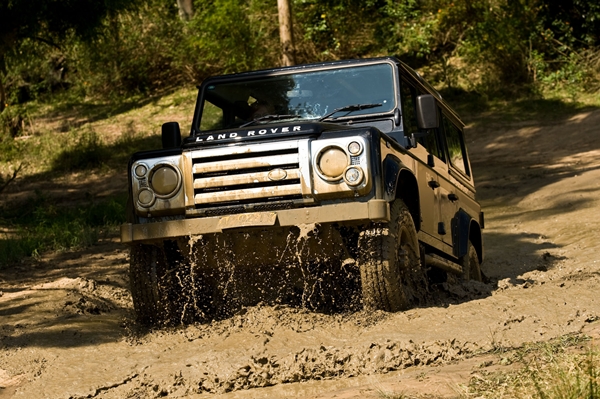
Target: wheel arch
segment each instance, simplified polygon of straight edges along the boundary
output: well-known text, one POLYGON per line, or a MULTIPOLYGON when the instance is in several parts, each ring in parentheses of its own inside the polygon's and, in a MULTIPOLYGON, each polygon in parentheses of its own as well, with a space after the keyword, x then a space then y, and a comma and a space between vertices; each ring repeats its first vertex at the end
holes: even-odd
POLYGON ((391 202, 396 199, 400 199, 405 203, 409 210, 414 222, 416 230, 419 231, 421 227, 420 207, 418 186, 416 178, 410 169, 405 166, 398 157, 388 154, 383 162, 384 186, 384 194, 386 201, 391 202))
POLYGON ((401 199, 407 206, 412 217, 417 231, 420 231, 421 227, 420 206, 418 186, 415 176, 407 168, 400 171, 397 183, 395 195, 395 198, 401 199))

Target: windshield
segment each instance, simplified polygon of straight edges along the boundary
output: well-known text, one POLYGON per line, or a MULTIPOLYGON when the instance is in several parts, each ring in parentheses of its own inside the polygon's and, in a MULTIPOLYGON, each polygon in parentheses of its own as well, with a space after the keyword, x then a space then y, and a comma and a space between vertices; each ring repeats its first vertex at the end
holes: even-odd
POLYGON ((367 104, 372 106, 363 108, 358 107, 333 115, 332 119, 338 117, 385 113, 395 109, 394 81, 392 67, 389 63, 348 67, 327 70, 295 72, 288 75, 266 76, 249 80, 218 83, 206 86, 203 95, 202 115, 200 125, 201 131, 235 128, 253 121, 260 123, 270 123, 287 119, 317 120, 337 109, 353 105, 367 104))

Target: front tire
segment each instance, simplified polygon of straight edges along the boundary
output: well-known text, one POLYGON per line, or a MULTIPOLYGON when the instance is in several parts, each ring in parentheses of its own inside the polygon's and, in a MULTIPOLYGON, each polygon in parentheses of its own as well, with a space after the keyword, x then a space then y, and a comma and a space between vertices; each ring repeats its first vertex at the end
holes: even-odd
POLYGON ((391 205, 391 219, 388 224, 374 225, 361 232, 358 243, 359 257, 359 266, 362 283, 363 306, 367 308, 393 312, 406 309, 410 306, 411 293, 405 282, 414 271, 421 268, 416 228, 408 208, 401 199, 397 199, 391 205))
POLYGON ((146 325, 155 325, 165 322, 169 316, 167 311, 168 297, 168 291, 166 285, 166 274, 168 265, 163 249, 153 245, 137 244, 132 244, 130 251, 130 282, 133 304, 136 315, 139 322, 146 325))

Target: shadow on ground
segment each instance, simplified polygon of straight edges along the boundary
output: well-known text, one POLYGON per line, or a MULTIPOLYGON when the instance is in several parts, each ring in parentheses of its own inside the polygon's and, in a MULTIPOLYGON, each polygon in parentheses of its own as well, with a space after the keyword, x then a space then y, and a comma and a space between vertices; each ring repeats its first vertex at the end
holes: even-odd
POLYGON ((27 259, 22 263, 0 271, 0 317, 3 322, 0 328, 0 346, 7 348, 23 348, 31 346, 46 347, 78 347, 122 340, 127 332, 127 328, 133 324, 132 308, 128 285, 127 260, 127 251, 120 244, 109 242, 76 252, 54 253, 43 254, 39 259, 27 259))

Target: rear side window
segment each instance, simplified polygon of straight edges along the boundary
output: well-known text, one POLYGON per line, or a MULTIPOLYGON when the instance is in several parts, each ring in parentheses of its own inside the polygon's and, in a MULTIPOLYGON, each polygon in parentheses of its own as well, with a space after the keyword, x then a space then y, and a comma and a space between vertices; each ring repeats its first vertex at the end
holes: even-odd
POLYGON ((470 172, 468 167, 466 151, 462 130, 452 123, 446 116, 442 114, 442 119, 448 150, 450 163, 457 169, 467 176, 470 176, 470 172))

